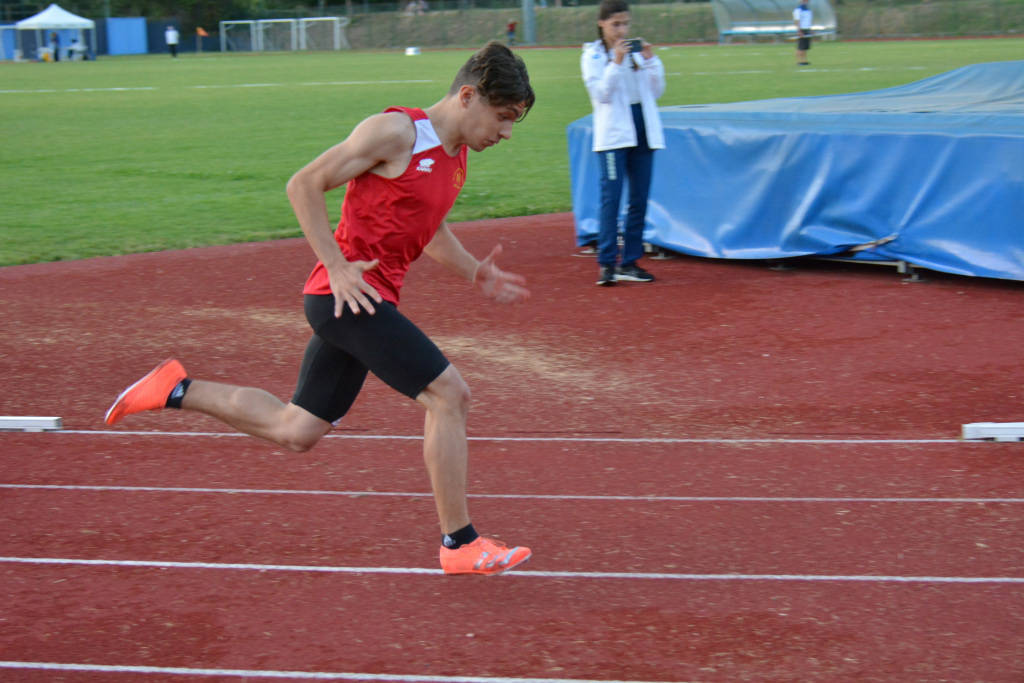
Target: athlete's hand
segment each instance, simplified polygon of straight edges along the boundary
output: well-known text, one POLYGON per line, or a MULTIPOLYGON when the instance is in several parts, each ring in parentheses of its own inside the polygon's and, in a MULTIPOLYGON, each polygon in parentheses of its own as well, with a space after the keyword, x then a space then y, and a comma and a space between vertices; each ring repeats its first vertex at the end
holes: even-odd
POLYGON ((492 298, 501 303, 516 303, 529 299, 530 293, 524 286, 526 282, 525 278, 519 275, 503 271, 494 263, 495 259, 503 250, 499 243, 491 252, 478 266, 474 275, 474 284, 478 285, 485 296, 492 298))
POLYGON ((384 300, 374 287, 364 280, 363 274, 377 266, 380 261, 376 260, 370 261, 359 261, 347 262, 333 269, 328 270, 330 286, 335 298, 335 318, 341 318, 346 303, 354 314, 360 314, 360 308, 364 309, 371 315, 376 313, 371 300, 379 304, 384 300))

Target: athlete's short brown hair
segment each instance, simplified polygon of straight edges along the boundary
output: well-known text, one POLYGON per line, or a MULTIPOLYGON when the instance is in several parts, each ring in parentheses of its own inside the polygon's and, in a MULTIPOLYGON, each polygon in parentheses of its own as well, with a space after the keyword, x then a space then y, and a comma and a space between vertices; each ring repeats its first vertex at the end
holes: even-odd
POLYGON ((491 41, 471 57, 458 71, 449 91, 449 95, 455 95, 463 85, 473 86, 491 106, 522 105, 524 109, 517 120, 522 120, 535 102, 535 94, 531 86, 525 63, 505 45, 497 41, 491 41))

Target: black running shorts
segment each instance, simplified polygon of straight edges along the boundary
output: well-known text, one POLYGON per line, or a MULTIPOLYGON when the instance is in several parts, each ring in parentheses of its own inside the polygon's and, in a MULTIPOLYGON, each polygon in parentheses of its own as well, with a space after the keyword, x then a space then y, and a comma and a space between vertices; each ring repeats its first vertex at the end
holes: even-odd
POLYGON ((375 305, 375 312, 372 316, 364 310, 356 316, 346 305, 341 318, 334 318, 334 295, 304 295, 304 305, 306 316, 314 332, 305 350, 296 390, 291 402, 322 419, 333 423, 342 417, 351 407, 362 386, 368 371, 402 394, 414 399, 451 364, 434 343, 392 304, 388 302, 375 305))

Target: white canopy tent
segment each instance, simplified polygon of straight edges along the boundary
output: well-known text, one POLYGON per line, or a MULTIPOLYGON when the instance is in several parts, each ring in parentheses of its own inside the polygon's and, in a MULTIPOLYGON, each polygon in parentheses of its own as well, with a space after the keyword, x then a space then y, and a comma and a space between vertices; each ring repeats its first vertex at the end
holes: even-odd
POLYGON ((41 12, 33 16, 16 23, 15 27, 18 31, 18 48, 21 49, 21 31, 32 30, 36 32, 36 46, 46 45, 41 32, 67 29, 78 30, 79 40, 84 43, 83 32, 91 29, 91 42, 92 52, 95 56, 97 49, 97 41, 94 21, 76 15, 63 9, 54 3, 41 12))

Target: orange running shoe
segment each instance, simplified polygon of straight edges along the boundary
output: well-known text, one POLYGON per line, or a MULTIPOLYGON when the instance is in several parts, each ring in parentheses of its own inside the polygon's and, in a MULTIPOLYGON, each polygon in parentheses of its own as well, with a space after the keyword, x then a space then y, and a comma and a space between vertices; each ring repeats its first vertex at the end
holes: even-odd
POLYGON ((112 425, 118 422, 126 415, 149 410, 159 410, 165 407, 170 393, 174 388, 187 374, 180 362, 175 359, 166 359, 146 375, 123 391, 106 413, 105 424, 112 425))
POLYGON ((456 549, 450 549, 442 546, 440 550, 440 563, 445 574, 479 574, 490 575, 499 574, 528 560, 532 554, 530 548, 518 546, 510 549, 503 544, 492 539, 481 536, 471 543, 462 546, 456 549))

